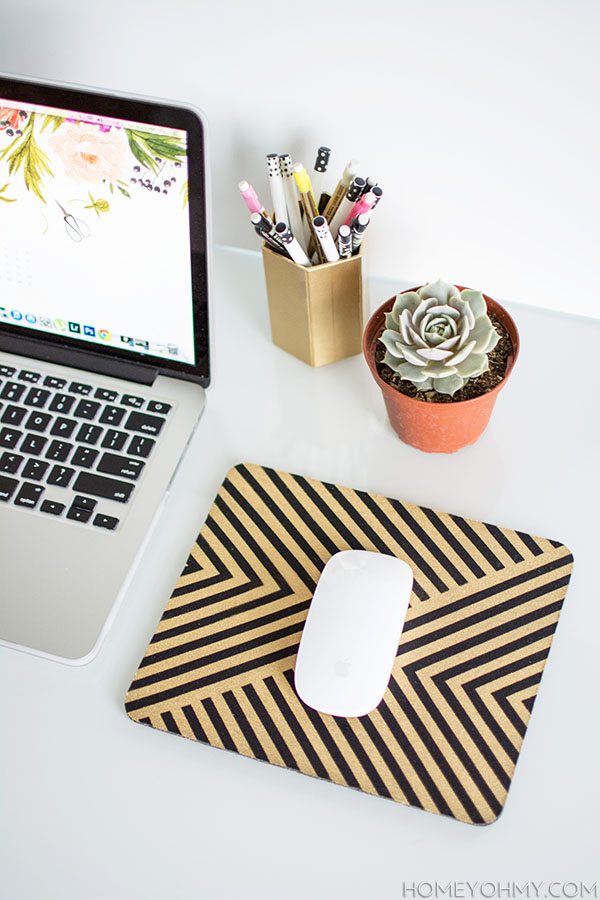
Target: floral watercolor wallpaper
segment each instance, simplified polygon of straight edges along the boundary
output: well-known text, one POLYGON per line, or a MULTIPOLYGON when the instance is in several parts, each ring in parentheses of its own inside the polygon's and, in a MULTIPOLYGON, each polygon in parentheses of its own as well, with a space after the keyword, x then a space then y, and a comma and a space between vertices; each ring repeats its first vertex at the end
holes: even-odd
POLYGON ((49 189, 58 167, 74 186, 82 186, 82 195, 74 198, 61 198, 63 205, 56 200, 74 239, 80 240, 83 233, 72 226, 77 222, 72 215, 73 204, 79 204, 78 208, 92 210, 98 217, 109 213, 115 195, 135 201, 136 192, 145 191, 162 196, 177 192, 182 208, 187 204, 186 145, 179 135, 154 133, 137 128, 91 122, 0 105, 0 205, 18 202, 13 189, 20 178, 28 191, 45 205, 49 200, 49 189), (69 203, 69 213, 63 206, 69 203))

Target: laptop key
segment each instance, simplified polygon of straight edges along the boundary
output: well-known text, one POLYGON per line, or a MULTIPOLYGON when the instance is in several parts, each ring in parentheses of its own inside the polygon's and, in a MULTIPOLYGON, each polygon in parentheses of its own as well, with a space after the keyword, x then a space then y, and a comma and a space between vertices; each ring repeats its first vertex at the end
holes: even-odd
POLYGON ((94 526, 108 529, 109 530, 114 530, 119 523, 119 519, 99 513, 94 517, 93 524, 94 526))
POLYGON ((104 424, 113 425, 118 426, 126 413, 126 410, 115 406, 106 406, 100 417, 99 421, 104 424))
POLYGON ((61 515, 65 508, 65 504, 45 499, 42 503, 40 507, 40 511, 53 515, 61 515))
POLYGON ((74 420, 61 417, 57 417, 50 431, 50 434, 60 437, 66 438, 70 437, 79 423, 74 420))
POLYGON ((24 506, 30 508, 34 508, 37 504, 44 490, 42 485, 24 482, 17 496, 14 501, 14 505, 24 506))
POLYGON ((18 402, 27 387, 16 382, 8 381, 4 386, 0 394, 0 398, 7 400, 18 402))
POLYGON ((23 402, 26 406, 30 406, 39 408, 43 408, 46 404, 50 395, 49 391, 38 388, 31 388, 23 402))
POLYGON ((13 367, 1 365, 0 368, 0 375, 8 378, 12 377, 15 373, 15 369, 13 367))
POLYGON ((134 488, 134 484, 130 482, 125 482, 88 472, 80 472, 73 486, 75 491, 124 503, 127 502, 134 488))
POLYGON ((100 426, 83 423, 81 426, 75 438, 76 441, 89 444, 96 444, 103 430, 100 426))
POLYGON ((42 451, 47 442, 48 439, 38 434, 27 434, 24 439, 20 447, 20 451, 26 453, 33 455, 39 455, 42 451))
POLYGON ((66 518, 74 521, 87 522, 92 514, 92 510, 84 509, 73 506, 67 512, 66 518))
POLYGON ((32 412, 25 424, 25 429, 33 430, 41 432, 45 431, 52 420, 52 416, 46 413, 32 412))
POLYGON ((105 389, 97 388, 94 394, 95 398, 111 403, 116 399, 118 395, 117 392, 105 389))
POLYGON ((129 430, 136 431, 155 436, 159 434, 165 422, 164 419, 144 413, 136 412, 131 412, 124 427, 129 430))
POLYGON ((97 500, 87 497, 76 495, 73 501, 72 506, 85 510, 93 511, 97 505, 97 500))
POLYGON ((36 459, 28 459, 22 471, 22 477, 30 479, 41 480, 49 467, 49 463, 36 459))
POLYGON ((67 487, 76 471, 72 468, 55 465, 47 479, 47 484, 63 487, 67 487))
POLYGON ((75 400, 75 398, 65 394, 56 394, 50 404, 49 408, 51 411, 68 414, 75 400))
POLYGON ((91 385, 76 382, 72 382, 69 387, 69 390, 71 393, 87 395, 91 393, 93 389, 91 385))
POLYGON ((163 402, 155 401, 149 401, 147 405, 147 411, 153 413, 164 415, 168 414, 172 407, 171 405, 163 402))
POLYGON ((86 447, 77 447, 71 459, 71 464, 79 467, 90 468, 93 464, 98 455, 99 451, 86 447))
MULTIPOLYGON (((43 384, 45 386, 60 390, 65 387, 66 381, 63 379, 52 376, 45 376, 43 384)), ((51 501, 43 501, 47 503, 51 501)))
POLYGON ((50 445, 45 455, 45 458, 59 462, 64 462, 73 448, 73 444, 64 441, 54 440, 50 445))
POLYGON ((0 432, 0 447, 10 448, 15 448, 19 440, 22 436, 23 432, 15 429, 4 427, 0 432))
POLYGON ((144 398, 139 397, 134 395, 130 395, 124 394, 121 398, 121 404, 132 407, 139 408, 143 406, 144 402, 144 398))
POLYGON ((100 407, 99 403, 93 401, 81 400, 72 414, 76 417, 90 420, 94 419, 100 407))
POLYGON ((27 412, 24 408, 9 405, 2 415, 1 422, 7 424, 16 426, 20 425, 27 412))
POLYGON ((97 471, 130 479, 137 480, 145 465, 145 463, 137 459, 129 459, 125 457, 110 453, 104 453, 97 466, 97 471))
POLYGON ((135 456, 145 458, 147 458, 152 450, 156 442, 151 438, 135 435, 132 439, 126 452, 130 456, 135 456))
POLYGON ((4 452, 0 457, 0 471, 12 474, 15 474, 23 461, 24 457, 18 454, 4 452))
POLYGON ((108 429, 101 445, 104 448, 115 450, 121 450, 129 437, 128 433, 119 431, 112 429, 108 429))
POLYGON ((18 376, 19 380, 20 380, 32 383, 36 383, 41 379, 41 374, 36 372, 26 370, 22 370, 18 376))
POLYGON ((19 484, 19 481, 2 475, 0 475, 0 501, 8 502, 19 484))

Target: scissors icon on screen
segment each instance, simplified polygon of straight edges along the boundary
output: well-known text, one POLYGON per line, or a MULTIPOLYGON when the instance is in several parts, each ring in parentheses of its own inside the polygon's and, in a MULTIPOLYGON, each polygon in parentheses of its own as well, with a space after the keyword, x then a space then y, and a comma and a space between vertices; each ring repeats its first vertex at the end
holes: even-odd
POLYGON ((87 224, 66 211, 62 205, 57 200, 56 202, 63 214, 65 225, 65 229, 69 237, 75 242, 79 242, 91 235, 91 230, 87 224))

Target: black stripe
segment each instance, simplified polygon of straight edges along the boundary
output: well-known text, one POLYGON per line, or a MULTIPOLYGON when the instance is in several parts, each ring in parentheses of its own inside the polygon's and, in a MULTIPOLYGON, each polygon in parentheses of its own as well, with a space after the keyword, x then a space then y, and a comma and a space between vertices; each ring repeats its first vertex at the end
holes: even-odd
POLYGON ((182 706, 182 711, 191 728, 196 740, 209 743, 208 738, 198 719, 194 709, 191 705, 182 706))
MULTIPOLYGON (((195 573, 199 574, 198 578, 192 582, 174 589, 173 596, 181 596, 196 590, 204 589, 231 578, 232 574, 211 546, 202 531, 196 539, 195 545, 203 554, 207 556, 217 572, 213 575, 202 577, 204 571, 191 554, 188 559, 180 577, 195 573), (190 560, 195 564, 195 569, 190 566, 190 560)), ((205 524, 205 529, 219 529, 213 518, 209 515, 205 524)))
POLYGON ((508 539, 498 526, 493 525, 486 523, 482 523, 484 526, 496 540, 514 562, 522 562, 524 558, 508 539))
MULTIPOLYGON (((236 625, 197 638, 193 640, 146 656, 140 665, 140 668, 197 650, 217 642, 227 640, 236 635, 241 635, 247 632, 273 623, 280 620, 289 618, 297 613, 308 609, 311 601, 307 600, 292 606, 278 609, 266 615, 253 619, 245 619, 236 625)), ((196 628, 205 628, 219 619, 228 618, 239 615, 241 610, 238 606, 226 612, 199 620, 196 624, 196 628)))
MULTIPOLYGON (((559 569, 571 561, 567 557, 553 561, 544 566, 523 572, 516 576, 466 595, 458 600, 443 606, 439 606, 430 611, 420 612, 415 616, 405 622, 404 631, 409 631, 466 608, 483 600, 490 598, 496 594, 509 590, 518 585, 523 584, 559 569)), ((566 577, 568 583, 570 572, 566 577)))
POLYGON ((495 698, 511 722, 521 735, 524 736, 527 726, 518 714, 508 699, 513 694, 525 688, 539 685, 542 676, 542 672, 535 672, 530 675, 519 682, 506 686, 493 694, 495 698))
POLYGON ((237 752, 237 748, 218 711, 212 699, 206 698, 201 701, 211 722, 223 744, 225 749, 232 750, 237 752))
POLYGON ((467 521, 462 517, 455 515, 451 515, 450 517, 464 534, 479 551, 495 570, 499 571, 505 567, 488 546, 482 540, 467 521))
POLYGON ((150 717, 144 717, 137 720, 140 724, 148 725, 152 727, 152 722, 150 717))
MULTIPOLYGON (((513 610, 534 600, 547 595, 568 584, 569 575, 551 582, 547 582, 493 606, 488 606, 474 614, 430 631, 418 638, 400 643, 396 656, 401 656, 420 648, 424 648, 442 638, 468 630, 478 624, 494 618, 509 610, 513 610)), ((458 646, 465 649, 518 627, 517 623, 523 624, 543 616, 556 609, 561 610, 562 600, 537 608, 528 614, 501 624, 478 635, 471 635, 462 643, 449 645, 437 653, 453 655, 458 652, 458 646)))
MULTIPOLYGON (((397 703, 409 720, 451 789, 469 817, 474 822, 482 822, 483 818, 463 785, 440 749, 429 729, 426 727, 407 697, 393 677, 389 682, 389 687, 397 703)), ((467 770, 473 768, 467 764, 467 770)))
POLYGON ((524 706, 527 708, 531 715, 533 709, 536 697, 532 695, 532 697, 527 698, 522 701, 524 706))
POLYGON ((543 551, 535 541, 532 536, 524 532, 516 531, 516 533, 533 555, 536 556, 543 554, 543 551))
POLYGON ((330 780, 327 771, 320 759, 312 744, 297 719, 282 693, 273 676, 268 676, 264 681, 264 685, 271 695, 273 699, 304 752, 317 776, 330 780))
POLYGON ((457 540, 455 536, 449 529, 436 512, 430 508, 422 507, 423 512, 429 520, 436 528, 442 537, 476 577, 480 578, 485 574, 479 565, 468 552, 465 546, 457 540))
MULTIPOLYGON (((297 699, 320 738, 335 765, 348 785, 357 788, 361 788, 351 769, 320 714, 315 710, 303 703, 296 693, 293 676, 293 670, 291 669, 284 672, 284 675, 297 699)), ((330 778, 327 774, 325 777, 330 778)))
POLYGON ((269 468, 264 468, 265 473, 296 513, 305 523, 328 553, 332 555, 340 549, 330 537, 310 514, 297 495, 292 492, 282 479, 277 471, 269 468))
POLYGON ((168 731, 172 733, 181 734, 180 730, 176 723, 172 713, 169 711, 167 711, 163 713, 162 712, 161 717, 168 731))
POLYGON ((257 736, 250 725, 246 716, 233 692, 229 690, 222 695, 245 738, 255 758, 268 761, 268 757, 257 736))
POLYGON ((205 687, 224 681, 228 678, 240 675, 253 670, 279 661, 293 655, 297 654, 299 643, 289 648, 283 648, 258 658, 248 660, 244 663, 238 663, 228 669, 221 670, 153 694, 135 699, 126 703, 125 707, 128 712, 157 704, 205 687))
POLYGON ((338 533, 347 547, 351 549, 364 549, 363 544, 357 536, 347 528, 334 512, 330 505, 319 495, 308 481, 301 476, 295 475, 293 477, 296 482, 304 491, 321 512, 327 521, 338 533))
POLYGON ((256 690, 253 684, 249 684, 243 687, 243 691, 270 738, 277 749, 286 767, 298 770, 299 766, 292 753, 277 727, 273 721, 256 690))
MULTIPOLYGON (((320 572, 324 566, 326 561, 316 551, 313 544, 309 543, 299 530, 295 527, 276 502, 276 498, 268 494, 265 490, 249 471, 245 465, 241 465, 237 467, 239 473, 273 515, 283 526, 286 532, 293 540, 296 545, 320 572)), ((315 532, 314 523, 311 523, 311 532, 315 532)))
MULTIPOLYGON (((231 497, 252 521, 269 542, 280 557, 289 565, 312 594, 316 584, 315 580, 300 563, 294 554, 277 534, 266 522, 261 515, 233 484, 228 484, 228 491, 231 497)), ((229 508, 228 517, 239 533, 241 530, 241 523, 231 508, 229 508)))
MULTIPOLYGON (((389 502, 397 513, 410 528, 416 536, 449 574, 456 584, 462 585, 466 584, 467 580, 456 568, 448 558, 445 552, 435 542, 432 538, 411 514, 404 504, 399 501, 390 499, 389 502)), ((443 588, 438 588, 438 590, 444 591, 448 590, 448 586, 444 584, 443 588)))
MULTIPOLYGON (((149 685, 156 684, 197 670, 232 657, 238 656, 248 651, 268 646, 278 640, 303 631, 304 622, 292 624, 233 646, 222 648, 216 651, 160 671, 140 678, 136 678, 132 685, 132 689, 140 689, 149 685)), ((237 671, 233 666, 233 672, 237 671)))
POLYGON ((340 731, 345 738, 360 765, 375 789, 378 795, 391 798, 389 791, 377 770, 369 758, 365 750, 350 724, 347 718, 337 717, 332 717, 340 731))
MULTIPOLYGON (((478 644, 486 643, 509 633, 525 625, 547 616, 554 612, 560 611, 563 600, 540 607, 518 617, 490 628, 476 635, 468 634, 466 638, 420 658, 404 668, 415 671, 466 651, 472 651, 478 644)), ((428 641, 414 642, 415 648, 424 646, 442 636, 464 630, 468 621, 466 619, 457 624, 459 628, 449 626, 428 634, 428 641)), ((528 593, 532 596, 523 595, 518 599, 524 602, 542 593, 547 586, 543 586, 528 593)), ((529 635, 519 639, 521 646, 526 646, 530 641, 529 635)), ((495 616, 498 608, 486 611, 489 615, 483 618, 490 618, 495 616)), ((462 664, 468 669, 473 667, 472 660, 462 664)), ((553 631, 557 623, 553 623, 553 631)))
POLYGON ((359 720, 373 744, 377 749, 380 754, 390 773, 404 794, 408 804, 422 808, 422 805, 417 795, 398 764, 390 749, 386 744, 369 716, 364 716, 359 720))

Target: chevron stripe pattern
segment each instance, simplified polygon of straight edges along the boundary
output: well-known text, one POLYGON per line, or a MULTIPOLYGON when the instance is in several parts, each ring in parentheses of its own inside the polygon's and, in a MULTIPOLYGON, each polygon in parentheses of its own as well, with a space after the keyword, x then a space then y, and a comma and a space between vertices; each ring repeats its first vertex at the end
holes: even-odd
POLYGON ((166 731, 473 824, 493 823, 504 806, 574 563, 568 548, 557 542, 382 497, 244 463, 228 472, 125 699, 130 718, 166 731), (380 705, 368 716, 346 719, 319 714, 302 703, 294 691, 293 671, 302 629, 318 577, 331 554, 344 549, 365 549, 398 556, 411 564, 415 577, 410 607, 389 686, 380 705))

